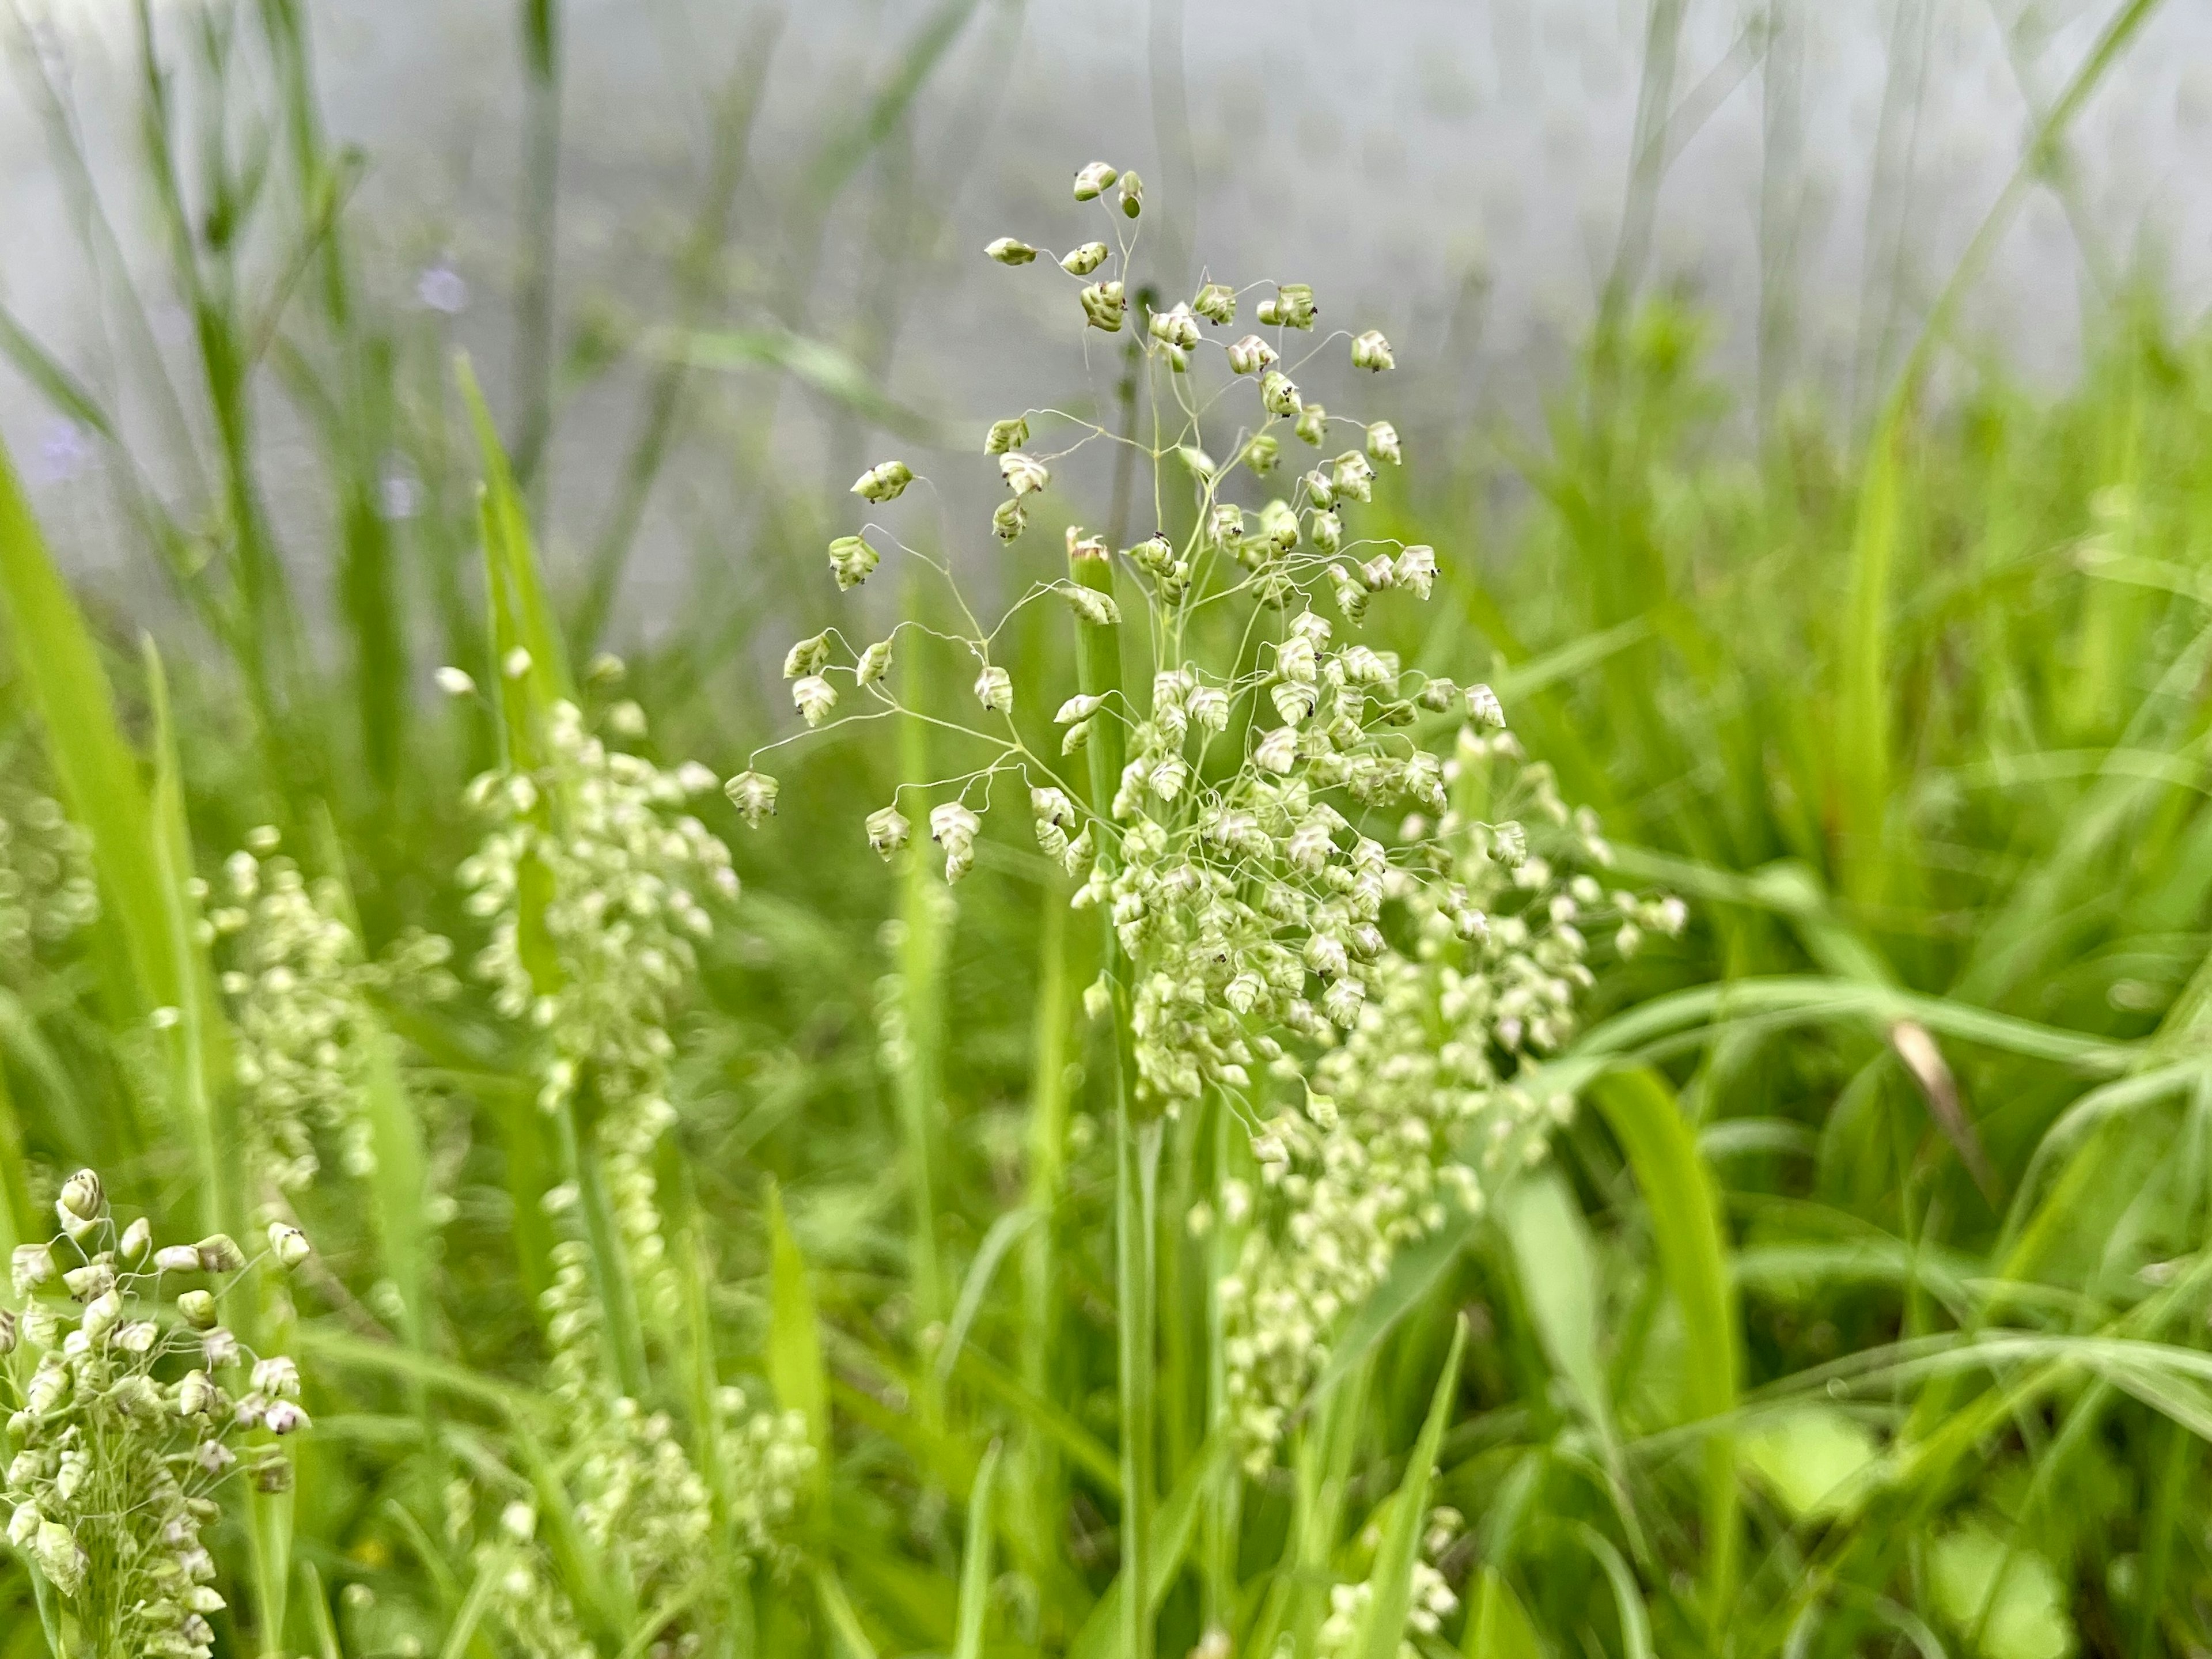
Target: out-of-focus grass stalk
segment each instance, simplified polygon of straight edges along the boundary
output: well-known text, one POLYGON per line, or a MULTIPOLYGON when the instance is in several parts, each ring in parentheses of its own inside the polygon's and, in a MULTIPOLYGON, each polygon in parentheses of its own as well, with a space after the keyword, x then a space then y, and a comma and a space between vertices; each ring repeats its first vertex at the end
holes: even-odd
MULTIPOLYGON (((780 9, 764 11, 750 28, 718 101, 713 155, 702 199, 675 267, 678 329, 686 333, 708 321, 725 289, 720 272, 722 252, 729 239, 735 198, 748 170, 751 136, 785 18, 780 9)), ((672 351, 655 368, 644 395, 642 417, 591 558, 587 589, 570 630, 572 647, 580 655, 595 645, 605 626, 637 537, 654 483, 674 444, 689 378, 689 365, 680 351, 672 351)))
MULTIPOLYGON (((1153 1256, 1157 1224, 1157 1179, 1163 1128, 1157 1118, 1139 1121, 1133 1096, 1136 1074, 1127 973, 1109 908, 1101 906, 1101 951, 1112 1023, 1104 1090, 1113 1106, 1115 1141, 1115 1237, 1118 1389, 1122 1512, 1121 1571, 1127 1585, 1150 1583, 1156 1490, 1156 1288, 1153 1256)), ((1119 626, 1078 619, 1079 684, 1084 695, 1102 699, 1087 744, 1098 866, 1109 878, 1120 860, 1109 810, 1124 764, 1128 706, 1123 686, 1119 626)), ((1130 1659, 1152 1659, 1155 1625, 1140 1592, 1123 1598, 1121 1651, 1130 1659)), ((1112 599, 1115 584, 1111 559, 1072 558, 1070 575, 1077 582, 1112 599)))
POLYGON ((191 314, 198 359, 220 460, 219 492, 231 558, 228 570, 238 613, 230 641, 258 725, 265 768, 287 799, 306 799, 322 793, 322 747, 291 727, 285 699, 300 639, 287 576, 270 532, 254 471, 256 431, 250 386, 259 331, 247 320, 240 268, 240 247, 255 205, 256 186, 233 171, 224 113, 233 48, 232 21, 209 13, 198 37, 211 112, 202 146, 209 175, 198 181, 207 204, 196 212, 179 161, 169 70, 163 64, 150 0, 136 0, 143 168, 155 192, 174 281, 191 314))
MULTIPOLYGON (((380 500, 383 466, 392 441, 392 351, 388 335, 357 307, 343 210, 360 163, 352 155, 331 153, 314 89, 307 19, 300 0, 258 0, 262 31, 273 66, 292 162, 297 256, 320 279, 307 285, 317 299, 330 362, 310 365, 288 339, 277 337, 277 356, 296 397, 318 416, 336 495, 338 605, 354 650, 354 721, 363 761, 378 795, 387 805, 399 782, 410 722, 406 633, 394 565, 393 537, 380 500)), ((388 825, 389 811, 366 815, 366 828, 388 825)))
POLYGON ((526 82, 521 217, 518 231, 514 380, 517 423, 513 447, 514 475, 533 501, 542 505, 544 485, 538 469, 551 428, 555 343, 555 272, 562 125, 562 23, 561 0, 520 0, 520 23, 526 82))
MULTIPOLYGON (((1070 1034, 1073 1016, 1069 957, 1068 900, 1062 883, 1048 880, 1042 892, 1038 942, 1039 980, 1033 1028, 1025 1204, 1035 1217, 1021 1249, 1024 1322, 1020 1375, 1024 1388, 1037 1400, 1054 1400, 1060 1318, 1057 1255, 1057 1216, 1065 1171, 1070 1034)), ((1022 1528, 1038 1550, 1050 1550, 1065 1502, 1060 1459, 1049 1437, 1033 1428, 1023 1443, 1016 1504, 1023 1513, 1022 1528)))
POLYGON ((2137 32, 2157 9, 2160 0, 2122 0, 2096 43, 2034 132, 2006 186, 1992 206, 1939 295, 1887 397, 1874 432, 1861 491, 1852 554, 1849 611, 1839 656, 1835 780, 1847 893, 1863 904, 1881 899, 1892 861, 1884 841, 1891 789, 1891 594, 1899 547, 1906 530, 1905 448, 1917 419, 1920 397, 1937 347, 1947 339, 1958 309, 2036 180, 2047 155, 2137 32))
MULTIPOLYGON (((1239 1148, 1249 1157, 1249 1139, 1229 1099, 1218 1096, 1212 1104, 1212 1206, 1214 1223, 1206 1242, 1207 1272, 1205 1298, 1206 1328, 1206 1389, 1210 1408, 1208 1433, 1226 1440, 1230 1434, 1226 1318, 1218 1287, 1236 1268, 1243 1242, 1244 1225, 1231 1222, 1225 1200, 1225 1185, 1241 1171, 1239 1148)), ((1202 1572, 1206 1618, 1210 1626, 1233 1629, 1237 1612, 1239 1549, 1243 1516, 1243 1474, 1233 1449, 1221 1457, 1211 1479, 1203 1519, 1202 1572)))
MULTIPOLYGON (((938 1234, 936 1180, 941 1158, 939 1124, 944 1110, 945 978, 950 917, 954 905, 919 844, 910 849, 902 869, 896 964, 902 1054, 894 1085, 908 1171, 910 1271, 914 1328, 924 1350, 915 1382, 923 1420, 933 1432, 942 1421, 943 1383, 926 1345, 941 1336, 948 1304, 938 1234)), ((926 785, 931 763, 927 723, 923 718, 908 717, 900 720, 901 775, 908 785, 926 785)), ((901 671, 908 707, 925 708, 927 695, 927 641, 918 639, 904 651, 901 671)), ((926 795, 916 813, 926 821, 928 805, 926 795)))

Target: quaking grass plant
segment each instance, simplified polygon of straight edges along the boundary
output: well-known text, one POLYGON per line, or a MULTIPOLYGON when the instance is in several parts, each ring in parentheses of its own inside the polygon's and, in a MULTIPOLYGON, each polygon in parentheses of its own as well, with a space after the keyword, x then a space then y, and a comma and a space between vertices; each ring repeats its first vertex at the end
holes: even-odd
POLYGON ((148 1221, 115 1222, 98 1176, 82 1170, 64 1182, 53 1209, 60 1230, 50 1241, 18 1245, 11 1255, 12 1304, 0 1307, 0 1401, 7 1404, 6 1537, 33 1572, 40 1619, 54 1659, 102 1659, 125 1653, 165 1659, 210 1659, 216 1635, 209 1618, 227 1607, 208 1542, 226 1486, 240 1473, 264 1496, 289 1492, 294 1476, 285 1443, 308 1426, 297 1363, 283 1354, 257 1357, 224 1322, 224 1304, 264 1261, 293 1269, 307 1260, 310 1248, 298 1228, 272 1224, 265 1255, 250 1261, 227 1234, 157 1248, 148 1221))
MULTIPOLYGON (((1590 815, 1569 811, 1545 766, 1528 762, 1491 690, 1412 667, 1361 639, 1371 606, 1429 599, 1438 572, 1434 549, 1358 533, 1380 466, 1402 462, 1392 424, 1333 416, 1310 389, 1334 345, 1358 373, 1390 369, 1393 349, 1378 331, 1321 336, 1310 286, 1203 282, 1192 299, 1158 308, 1135 276, 1144 189, 1137 176, 1095 161, 1076 175, 1073 194, 1106 218, 1106 234, 1062 254, 1085 331, 1137 334, 1143 409, 1121 432, 1064 410, 1036 407, 993 423, 985 446, 1008 490, 989 522, 999 544, 1019 542, 1073 456, 1099 445, 1139 470, 1159 527, 1127 548, 1070 522, 1065 577, 1034 584, 988 629, 963 596, 957 551, 934 557, 883 520, 831 542, 827 562, 841 590, 861 586, 890 550, 942 580, 957 632, 912 614, 871 644, 832 628, 792 646, 783 668, 809 729, 888 715, 949 735, 971 759, 949 780, 909 780, 865 821, 866 839, 887 860, 914 860, 919 817, 955 884, 974 866, 986 814, 1012 800, 1099 926, 1102 970, 1082 1000, 1102 1038, 1113 1119, 1121 1595, 1115 1651, 1145 1659, 1155 1650, 1152 1609, 1135 1593, 1163 1571, 1156 1405, 1158 1195, 1164 1138, 1216 1123, 1212 1191, 1187 1219, 1218 1241, 1208 1296, 1212 1442, 1207 1651, 1389 1652, 1403 1633, 1432 1633, 1455 1603, 1443 1580, 1408 1547, 1378 1552, 1371 1577, 1313 1598, 1298 1571, 1327 1572, 1335 1527, 1310 1512, 1299 1562, 1254 1607, 1238 1581, 1242 1481, 1264 1479, 1329 1408, 1331 1346, 1401 1252, 1540 1159, 1572 1099, 1523 1082, 1573 1032, 1594 932, 1632 954, 1647 929, 1680 930, 1683 908, 1605 884, 1608 852, 1590 815), (1079 682, 1071 696, 1017 684, 997 650, 1014 616, 1036 603, 1064 604, 1074 617, 1079 682), (974 671, 965 716, 939 714, 919 677, 893 673, 900 653, 949 647, 974 671), (1057 754, 1033 742, 1031 711, 1056 704, 1057 754), (1261 330, 1223 341, 1248 303, 1261 330)), ((1393 1520, 1431 1557, 1453 1541, 1455 1516, 1417 1525, 1430 1445, 1393 1520)), ((876 507, 928 488, 902 461, 869 467, 852 492, 876 507)), ((775 811, 781 786, 756 760, 726 790, 756 826, 775 811)), ((986 250, 1002 266, 1030 265, 1040 251, 1009 236, 986 250)), ((1449 1407, 1458 1346, 1437 1393, 1449 1407)))

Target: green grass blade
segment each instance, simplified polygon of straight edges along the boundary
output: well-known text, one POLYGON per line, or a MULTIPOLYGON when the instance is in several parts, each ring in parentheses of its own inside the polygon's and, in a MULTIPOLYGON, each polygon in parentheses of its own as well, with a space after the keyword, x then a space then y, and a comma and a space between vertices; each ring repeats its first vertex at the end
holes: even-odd
POLYGON ((1001 1446, 994 1441, 983 1457, 969 1498, 953 1659, 981 1659, 985 1626, 991 1591, 995 1488, 1001 1455, 1001 1446))
POLYGON ((1543 1649, 1524 1608, 1497 1568, 1485 1565, 1479 1574, 1461 1646, 1466 1659, 1544 1659, 1543 1649))
POLYGON ((809 1440, 816 1450, 811 1484, 817 1498, 827 1492, 832 1451, 828 1373, 808 1268, 787 1224, 781 1189, 771 1181, 768 1188, 766 1210, 771 1250, 771 1297, 768 1361, 769 1377, 781 1407, 799 1412, 805 1419, 809 1440))
POLYGON ((1389 1523, 1376 1553, 1368 1582, 1370 1599, 1360 1638, 1354 1650, 1360 1659, 1396 1659, 1404 1638, 1414 1569, 1427 1520, 1428 1495, 1442 1439, 1451 1416, 1468 1328, 1464 1316, 1456 1322, 1451 1343, 1426 1417, 1401 1483, 1391 1502, 1389 1523))
POLYGON ((1599 1345, 1597 1275, 1593 1247, 1583 1217, 1564 1179, 1554 1170, 1543 1169, 1504 1194, 1497 1210, 1540 1343, 1546 1355, 1607 1449, 1608 1462, 1617 1462, 1619 1440, 1599 1345))
POLYGON ((878 1659, 878 1650, 871 1642, 834 1569, 825 1564, 816 1570, 814 1580, 819 1602, 842 1659, 878 1659))
MULTIPOLYGON (((1650 1212, 1662 1271, 1681 1315, 1690 1352, 1698 1358, 1686 1371, 1684 1407, 1691 1419, 1722 1419, 1736 1408, 1741 1366, 1739 1315, 1714 1182, 1697 1149, 1696 1139, 1672 1093, 1654 1073, 1638 1070, 1601 1079, 1594 1092, 1609 1125, 1626 1152, 1650 1212)), ((1717 1431, 1706 1439, 1704 1508, 1706 1613, 1709 1626, 1717 1634, 1725 1625, 1735 1594, 1739 1547, 1738 1496, 1732 1443, 1717 1431)))
POLYGON ((65 807, 90 836, 103 898, 101 927, 120 946, 103 957, 112 1017, 127 1023, 179 1000, 179 942, 168 936, 172 913, 155 862, 149 807, 137 763, 119 727, 113 694, 81 611, 53 562, 4 449, 0 449, 0 602, 6 609, 15 661, 44 727, 48 752, 65 807))

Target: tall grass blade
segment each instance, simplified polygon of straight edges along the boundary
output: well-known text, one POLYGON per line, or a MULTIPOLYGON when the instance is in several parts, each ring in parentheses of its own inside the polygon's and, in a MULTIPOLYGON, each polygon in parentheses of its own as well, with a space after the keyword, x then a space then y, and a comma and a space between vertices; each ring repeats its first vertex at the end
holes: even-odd
POLYGON ((1362 1631, 1353 1650, 1359 1659, 1396 1659, 1404 1639, 1414 1568, 1428 1520, 1428 1497, 1437 1454, 1450 1417, 1469 1328, 1463 1316, 1456 1322, 1444 1365, 1401 1484, 1391 1501, 1389 1521, 1367 1581, 1370 1596, 1362 1631))
POLYGON ((1544 1650, 1527 1613, 1496 1566, 1485 1565, 1478 1574, 1461 1647, 1465 1659, 1544 1659, 1544 1650))
POLYGON ((981 1659, 986 1621, 991 1594, 994 1502, 1002 1449, 995 1441, 985 1453, 969 1498, 965 1542, 962 1561, 957 1616, 952 1659, 981 1659))
POLYGON ((769 1379, 781 1407, 803 1414, 816 1455, 812 1480, 817 1497, 827 1492, 831 1455, 829 1379, 814 1297, 806 1265, 788 1225, 780 1188, 770 1182, 765 1204, 771 1252, 770 1320, 768 1360, 769 1379))
POLYGON ((65 805, 90 836, 102 894, 102 931, 115 945, 101 957, 112 1018, 124 1024, 143 1019, 153 1008, 178 1003, 179 943, 168 935, 172 915, 155 861, 150 814, 137 763, 120 729, 113 694, 81 611, 60 577, 3 449, 0 449, 0 599, 7 611, 13 654, 44 728, 46 748, 65 805))
MULTIPOLYGON (((1647 1069, 1614 1073, 1601 1080, 1594 1091, 1607 1123, 1624 1148, 1650 1211, 1662 1273, 1683 1320, 1690 1352, 1697 1357, 1686 1373, 1684 1408, 1692 1419, 1722 1420, 1736 1408, 1741 1367, 1739 1317, 1715 1184, 1698 1151, 1696 1139, 1671 1091, 1647 1069)), ((1717 1430, 1705 1440, 1705 1598, 1708 1626, 1717 1634, 1724 1628, 1735 1596, 1741 1542, 1734 1447, 1717 1430)))

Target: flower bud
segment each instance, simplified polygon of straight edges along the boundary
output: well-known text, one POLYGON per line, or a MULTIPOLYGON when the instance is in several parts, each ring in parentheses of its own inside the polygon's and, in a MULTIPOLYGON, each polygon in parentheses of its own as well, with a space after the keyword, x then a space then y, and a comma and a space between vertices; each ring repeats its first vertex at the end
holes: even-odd
POLYGON ((1001 501, 994 510, 991 518, 994 535, 1003 542, 1010 542, 1018 538, 1026 528, 1026 512, 1018 497, 1001 501))
POLYGON ((1255 747, 1254 758, 1263 769, 1279 775, 1288 775, 1296 757, 1297 731, 1286 726, 1265 732, 1255 747))
POLYGON ((1003 667, 986 665, 981 670, 973 687, 976 697, 986 708, 1000 713, 1010 714, 1012 707, 1013 695, 1009 672, 1003 667))
POLYGON ((1364 502, 1371 501, 1374 471, 1367 459, 1358 451, 1348 451, 1339 457, 1334 465, 1332 483, 1337 494, 1364 502))
POLYGON ((178 1382, 175 1391, 174 1409, 178 1416, 191 1417, 209 1415, 218 1408, 220 1401, 218 1391, 206 1371, 194 1369, 178 1382))
POLYGON ((749 826, 757 828, 766 817, 775 815, 780 785, 775 778, 757 771, 748 770, 731 778, 724 786, 724 792, 749 826))
POLYGON ((1115 183, 1118 174, 1113 165, 1102 161, 1094 161, 1081 168, 1075 176, 1073 189, 1074 200, 1081 202, 1095 199, 1115 183))
POLYGON ((1288 504, 1279 498, 1267 502, 1260 511, 1258 527, 1260 538, 1279 553, 1286 554, 1297 547, 1300 539, 1300 532, 1297 516, 1288 504))
POLYGON ((19 1341, 19 1319, 14 1311, 0 1308, 0 1358, 3 1358, 15 1352, 19 1341))
POLYGON ((1101 241, 1093 241, 1079 246, 1065 255, 1060 262, 1063 270, 1077 276, 1089 276, 1104 263, 1109 254, 1107 245, 1101 241))
POLYGON ((1029 244, 1010 236, 1002 236, 988 243, 984 250, 989 258, 1009 266, 1019 266, 1031 262, 1036 258, 1036 250, 1029 244))
POLYGON ((42 1243, 16 1246, 10 1257, 11 1274, 15 1293, 20 1299, 54 1278, 55 1267, 49 1247, 42 1243))
POLYGON ((134 1265, 143 1258, 150 1246, 152 1235, 150 1223, 143 1217, 131 1223, 121 1236, 118 1247, 118 1255, 125 1263, 134 1265))
POLYGON ((1135 172, 1130 171, 1121 173, 1118 183, 1121 205, 1125 216, 1134 220, 1141 215, 1142 180, 1135 172))
POLYGON ((291 1490, 294 1484, 294 1469, 289 1460, 280 1458, 273 1462, 261 1466, 254 1471, 254 1482, 257 1491, 265 1495, 278 1495, 291 1490))
POLYGON ((310 1419, 303 1410, 291 1401, 280 1399, 270 1403, 263 1415, 263 1425, 274 1436, 283 1437, 311 1426, 310 1419))
POLYGON ((1203 284, 1191 304, 1191 310, 1216 325, 1225 325, 1234 320, 1237 302, 1235 289, 1225 284, 1210 282, 1203 284))
POLYGON ((443 665, 435 670, 434 678, 439 690, 445 695, 458 698, 472 695, 476 690, 476 684, 471 676, 457 666, 443 665))
POLYGON ((1329 510, 1316 510, 1309 514, 1309 535, 1314 547, 1323 555, 1334 554, 1341 544, 1342 534, 1341 522, 1338 514, 1329 510))
POLYGON ((1043 490, 1049 482, 1049 471, 1046 465, 1028 454, 1017 451, 1012 451, 1000 454, 1000 464, 1002 477, 1016 498, 1043 490))
POLYGON ((1387 339, 1379 331, 1369 330, 1355 337, 1352 343, 1352 361, 1354 367, 1379 372, 1395 368, 1395 360, 1387 339))
POLYGON ((100 1177, 88 1168, 71 1175, 64 1184, 58 1200, 58 1208, 65 1215, 88 1221, 98 1218, 106 1201, 100 1177))
POLYGON ((155 1253, 154 1264, 158 1271, 167 1273, 198 1272, 200 1266, 199 1255, 196 1247, 183 1245, 164 1247, 155 1253))
POLYGON ((1494 691, 1487 684, 1479 684, 1468 688, 1467 697, 1469 714, 1480 726, 1501 731, 1506 725, 1506 718, 1501 704, 1494 691))
POLYGON ((1366 435, 1366 452, 1371 459, 1394 465, 1401 464, 1402 457, 1398 434, 1394 426, 1389 421, 1376 421, 1368 427, 1366 435))
POLYGON ((211 1273, 235 1273, 246 1267, 246 1258, 237 1243, 227 1234, 217 1232, 200 1240, 196 1247, 202 1269, 211 1273))
POLYGON ((84 1580, 89 1559, 79 1547, 70 1528, 55 1521, 44 1521, 39 1525, 30 1553, 46 1577, 65 1597, 73 1596, 84 1580))
POLYGON ((887 862, 909 842, 911 830, 909 821, 893 805, 880 809, 868 815, 864 823, 870 848, 887 862))
POLYGON ((1306 283, 1279 284, 1277 297, 1272 303, 1272 316, 1268 303, 1264 302, 1258 311, 1259 319, 1263 325, 1273 325, 1299 330, 1311 330, 1318 314, 1312 288, 1306 283))
POLYGON ((1081 291, 1080 299, 1089 325, 1107 332, 1118 332, 1122 325, 1126 305, 1124 284, 1117 280, 1088 286, 1081 291))
POLYGON ((1157 578, 1164 574, 1173 568, 1174 547, 1163 532, 1157 532, 1123 551, 1123 556, 1146 573, 1157 578))
POLYGON ((1273 435, 1262 434, 1254 437, 1248 442, 1242 460, 1255 476, 1265 477, 1272 473, 1279 461, 1280 449, 1279 441, 1273 435))
POLYGON ((1226 359, 1231 372, 1240 375, 1261 372, 1278 361, 1279 354, 1259 335, 1249 335, 1231 344, 1226 349, 1226 359))
POLYGON ((1179 302, 1168 311, 1153 313, 1148 320, 1148 331, 1153 338, 1186 349, 1195 349, 1200 339, 1197 320, 1187 303, 1179 302))
POLYGON ((86 1307, 80 1327, 88 1340, 96 1344, 110 1332, 120 1320, 123 1310, 122 1297, 115 1290, 110 1289, 94 1298, 86 1307))
POLYGON ((63 1277, 64 1285, 73 1298, 81 1302, 88 1302, 103 1294, 113 1287, 116 1279, 113 1270, 104 1262, 96 1261, 64 1273, 63 1277))
POLYGON ((1397 584, 1412 589, 1424 601, 1430 597, 1437 573, 1434 549, 1425 544, 1412 544, 1402 550, 1394 565, 1394 575, 1397 584))
POLYGON ((1334 503, 1334 489, 1328 475, 1316 468, 1304 475, 1301 482, 1305 489, 1310 505, 1320 508, 1328 508, 1334 503))
POLYGON ((862 474, 851 487, 851 492, 872 502, 881 503, 896 499, 913 480, 914 476, 904 462, 891 460, 872 466, 862 474))
POLYGON ((940 804, 931 811, 930 824, 932 837, 945 850, 947 883, 957 882, 973 865, 974 840, 981 823, 976 815, 962 803, 955 801, 940 804))
POLYGON ((1302 406, 1300 396, 1295 385, 1282 371, 1271 369, 1262 377, 1260 386, 1263 405, 1270 413, 1285 416, 1298 415, 1302 406))
POLYGON ((274 1223, 267 1229, 270 1249, 280 1265, 288 1269, 295 1268, 306 1261, 311 1253, 311 1247, 304 1232, 299 1227, 281 1223, 274 1223))
POLYGON ((7 1532, 9 1543, 20 1551, 28 1548, 45 1517, 33 1504, 24 1502, 17 1504, 9 1517, 7 1532))
POLYGON ((828 556, 830 568, 840 591, 848 591, 863 582, 878 566, 880 555, 863 536, 853 535, 836 538, 829 544, 828 556))
POLYGON ((855 684, 861 686, 870 685, 882 679, 890 665, 892 653, 892 641, 888 639, 870 644, 861 653, 855 667, 855 684))
POLYGON ((257 1392, 277 1399, 296 1399, 300 1392, 300 1379, 296 1364, 289 1355, 271 1355, 257 1362, 252 1374, 252 1387, 257 1392))
POLYGON ((500 665, 502 674, 509 680, 519 681, 529 673, 532 665, 532 657, 526 648, 518 646, 509 650, 501 659, 500 665))
POLYGON ((1030 434, 1025 416, 994 421, 989 429, 984 448, 986 454, 1000 454, 1022 447, 1028 441, 1030 434))
POLYGON ((1052 584, 1052 591, 1066 601, 1084 621, 1095 626, 1115 626, 1121 620, 1119 608, 1110 595, 1070 580, 1052 584))
POLYGON ((1297 437, 1310 445, 1319 448, 1325 441, 1327 416, 1323 405, 1318 403, 1304 404, 1299 408, 1294 428, 1297 437))
POLYGON ((818 674, 810 674, 793 683, 792 692, 793 703, 810 728, 818 726, 829 715, 837 701, 837 692, 827 678, 818 674))

